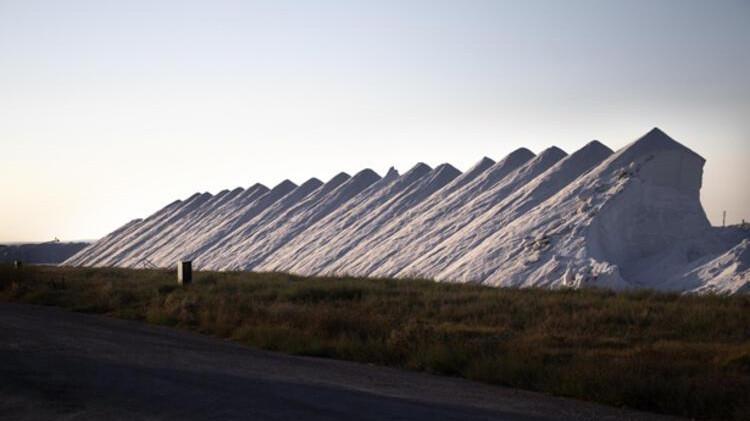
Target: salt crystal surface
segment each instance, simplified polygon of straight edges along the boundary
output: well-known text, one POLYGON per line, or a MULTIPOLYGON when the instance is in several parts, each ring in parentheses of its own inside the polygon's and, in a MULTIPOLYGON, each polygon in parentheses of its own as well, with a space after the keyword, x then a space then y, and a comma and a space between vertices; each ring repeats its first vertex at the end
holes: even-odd
POLYGON ((569 288, 592 286, 616 289, 647 288, 685 292, 734 294, 750 292, 750 233, 740 229, 711 227, 699 201, 704 159, 657 129, 614 153, 596 140, 570 155, 553 146, 536 156, 522 147, 497 163, 486 157, 462 174, 447 163, 433 169, 421 162, 402 175, 392 168, 381 178, 368 168, 351 177, 343 172, 325 183, 313 178, 299 186, 287 180, 272 189, 259 185, 211 194, 201 193, 173 202, 145 219, 135 219, 66 260, 65 265, 140 267, 148 265, 172 267, 179 258, 192 258, 197 268, 224 269, 281 270, 305 275, 338 274, 407 277, 417 276, 455 282, 475 282, 498 286, 569 288))

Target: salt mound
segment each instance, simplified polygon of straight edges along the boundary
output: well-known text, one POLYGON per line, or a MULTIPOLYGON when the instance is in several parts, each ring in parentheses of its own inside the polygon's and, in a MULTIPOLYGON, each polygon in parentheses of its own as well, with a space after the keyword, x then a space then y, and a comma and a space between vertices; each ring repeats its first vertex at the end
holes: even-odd
POLYGON ((266 258, 304 230, 312 224, 329 214, 351 198, 365 189, 381 178, 373 171, 368 169, 360 172, 351 178, 343 173, 335 177, 315 192, 287 211, 279 214, 272 222, 266 223, 251 236, 243 235, 238 235, 234 247, 226 247, 222 252, 233 257, 235 262, 224 265, 224 268, 239 269, 253 269, 266 258))
MULTIPOLYGON (((471 217, 471 222, 436 246, 426 255, 418 259, 411 265, 404 269, 400 275, 406 275, 410 272, 425 273, 429 276, 436 276, 467 253, 479 246, 490 236, 497 232, 515 219, 531 210, 588 171, 612 154, 611 150, 597 141, 592 141, 581 149, 557 162, 539 175, 519 186, 510 194, 501 198, 498 202, 480 215, 471 217)), ((485 247, 494 247, 494 242, 488 241, 485 247)))
POLYGON ((283 270, 301 274, 348 274, 378 276, 420 276, 455 282, 475 282, 500 286, 648 288, 672 291, 730 293, 750 292, 750 232, 710 227, 699 200, 704 159, 656 128, 615 153, 595 140, 569 156, 555 146, 535 155, 522 147, 498 162, 485 157, 463 174, 447 163, 433 169, 421 162, 401 176, 393 167, 381 178, 369 168, 352 177, 342 172, 325 183, 313 178, 299 186, 287 180, 270 190, 258 184, 246 189, 223 190, 217 194, 198 193, 182 201, 175 201, 145 219, 132 221, 66 260, 65 265, 141 267, 151 265, 170 267, 180 258, 191 258, 198 268, 225 269, 283 270))
POLYGON ((494 285, 543 286, 599 286, 619 289, 639 287, 664 288, 664 282, 691 262, 720 251, 724 246, 713 233, 698 200, 703 159, 655 128, 638 140, 622 149, 530 212, 489 237, 482 246, 477 247, 440 274, 437 278, 464 281, 479 281, 494 285))
MULTIPOLYGON (((476 166, 455 181, 461 188, 446 186, 445 192, 438 192, 418 207, 392 221, 384 227, 379 237, 372 237, 367 241, 362 243, 355 252, 359 257, 350 268, 352 273, 374 276, 393 276, 420 256, 430 250, 446 236, 453 232, 466 222, 466 215, 459 210, 477 197, 497 186, 507 177, 535 156, 524 147, 513 152, 503 159, 482 171, 475 170, 476 166)), ((477 165, 482 167, 481 162, 477 165)))
POLYGON ((313 224, 304 231, 304 235, 295 238, 275 252, 272 258, 267 258, 264 264, 259 267, 263 270, 291 271, 293 266, 303 258, 318 251, 341 232, 347 229, 379 205, 400 188, 400 174, 392 166, 383 178, 374 183, 369 187, 346 202, 335 211, 313 224))
POLYGON ((736 246, 718 256, 708 255, 691 266, 683 273, 674 276, 661 287, 664 289, 669 290, 727 294, 742 293, 750 293, 750 239, 745 238, 736 246))

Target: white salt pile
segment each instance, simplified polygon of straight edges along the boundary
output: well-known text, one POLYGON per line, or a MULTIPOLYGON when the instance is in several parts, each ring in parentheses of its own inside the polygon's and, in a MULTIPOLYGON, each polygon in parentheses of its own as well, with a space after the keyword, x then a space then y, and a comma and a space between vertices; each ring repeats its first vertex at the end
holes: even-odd
POLYGON ((496 163, 487 157, 463 174, 447 163, 433 169, 421 162, 403 175, 392 169, 382 178, 368 168, 351 177, 343 172, 325 183, 313 178, 299 186, 287 180, 270 190, 261 185, 214 194, 196 194, 185 200, 173 202, 146 219, 132 221, 69 258, 64 265, 140 267, 147 265, 170 267, 179 259, 190 258, 198 268, 226 270, 280 270, 306 275, 343 274, 390 277, 424 277, 444 281, 481 283, 498 286, 645 288, 674 291, 732 293, 750 292, 750 234, 737 228, 711 228, 699 201, 704 159, 656 128, 615 153, 596 140, 570 155, 553 146, 536 156, 522 148, 496 163))

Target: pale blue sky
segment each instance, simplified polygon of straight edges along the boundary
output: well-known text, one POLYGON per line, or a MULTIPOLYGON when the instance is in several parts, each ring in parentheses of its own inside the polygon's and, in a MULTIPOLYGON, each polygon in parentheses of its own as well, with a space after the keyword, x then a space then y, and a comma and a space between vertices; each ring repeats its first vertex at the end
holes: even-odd
POLYGON ((0 176, 3 200, 0 210, 0 241, 97 238, 135 217, 144 217, 176 198, 260 182, 271 186, 286 178, 299 183, 313 176, 326 180, 340 171, 355 172, 368 166, 382 174, 392 165, 404 172, 419 160, 433 166, 447 161, 464 170, 485 155, 497 160, 521 145, 537 151, 554 144, 570 152, 597 138, 616 150, 656 125, 706 158, 702 199, 711 221, 720 224, 722 209, 728 210, 730 223, 750 218, 750 9, 750 1, 227 1, 66 1, 0 0, 0 176))

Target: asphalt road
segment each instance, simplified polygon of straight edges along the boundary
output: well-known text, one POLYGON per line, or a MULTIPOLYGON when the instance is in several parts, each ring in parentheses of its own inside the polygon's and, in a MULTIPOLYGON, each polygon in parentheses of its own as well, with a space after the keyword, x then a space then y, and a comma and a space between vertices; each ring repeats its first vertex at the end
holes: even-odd
POLYGON ((334 360, 291 356, 259 350, 212 337, 99 316, 73 313, 53 308, 0 302, 0 419, 25 420, 205 420, 474 420, 665 420, 670 418, 603 407, 596 405, 451 378, 334 360))

